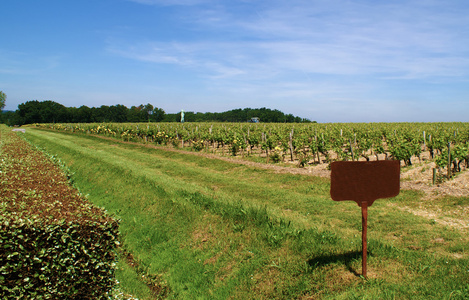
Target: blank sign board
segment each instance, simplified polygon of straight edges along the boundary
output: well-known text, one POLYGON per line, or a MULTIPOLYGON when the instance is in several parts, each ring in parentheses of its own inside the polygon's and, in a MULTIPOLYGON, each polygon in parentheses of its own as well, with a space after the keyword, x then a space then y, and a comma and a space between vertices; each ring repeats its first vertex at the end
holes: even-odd
POLYGON ((376 199, 387 198, 397 196, 400 190, 400 162, 396 160, 390 160, 388 161, 375 161, 367 162, 347 161, 331 162, 331 188, 330 193, 333 200, 338 201, 343 201, 348 200, 355 201, 361 207, 363 202, 367 202, 367 206, 371 206, 376 199))
POLYGON ((345 162, 335 162, 331 163, 331 188, 330 193, 333 200, 338 201, 353 200, 361 207, 362 213, 362 274, 366 279, 367 275, 367 225, 368 207, 371 206, 376 199, 393 197, 398 195, 400 190, 400 161, 384 161, 362 162, 347 161, 345 162))

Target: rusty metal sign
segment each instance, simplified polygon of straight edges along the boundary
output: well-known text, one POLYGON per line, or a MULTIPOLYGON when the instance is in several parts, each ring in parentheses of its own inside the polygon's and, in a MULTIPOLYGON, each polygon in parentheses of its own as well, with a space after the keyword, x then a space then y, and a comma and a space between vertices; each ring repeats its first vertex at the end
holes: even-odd
POLYGON ((376 199, 388 198, 393 197, 398 195, 400 190, 400 163, 396 160, 389 160, 387 161, 374 161, 368 162, 346 161, 335 162, 331 163, 331 196, 333 200, 338 201, 350 200, 356 202, 360 207, 362 202, 366 201, 370 207, 376 199))
POLYGON ((367 277, 367 270, 366 266, 367 258, 367 208, 372 205, 374 201, 378 199, 394 197, 398 195, 400 190, 400 162, 396 160, 391 161, 381 161, 363 162, 351 161, 331 162, 331 187, 330 191, 331 197, 334 201, 342 201, 349 200, 354 201, 361 207, 362 213, 362 273, 365 278, 367 277))

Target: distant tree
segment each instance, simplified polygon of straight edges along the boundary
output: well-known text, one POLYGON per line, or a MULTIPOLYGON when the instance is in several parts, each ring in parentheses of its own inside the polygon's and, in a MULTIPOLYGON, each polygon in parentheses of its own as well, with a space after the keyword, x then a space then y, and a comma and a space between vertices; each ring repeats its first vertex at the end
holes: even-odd
POLYGON ((163 120, 161 121, 166 122, 180 122, 180 113, 174 113, 172 114, 165 114, 163 120))
POLYGON ((76 111, 76 115, 74 121, 75 122, 84 123, 88 123, 93 122, 93 113, 91 108, 83 105, 84 106, 80 106, 76 111))
MULTIPOLYGON (((286 115, 282 112, 278 110, 272 110, 264 107, 264 108, 251 109, 251 108, 238 109, 217 113, 208 112, 206 113, 196 112, 198 113, 190 112, 185 112, 185 120, 189 122, 246 122, 254 118, 259 118, 261 122, 290 122, 288 123, 312 122, 307 119, 302 119, 291 114, 286 115)), ((166 114, 163 120, 165 122, 180 122, 180 113, 173 114, 166 114)))
POLYGON ((98 108, 92 108, 92 117, 94 122, 110 122, 110 107, 106 105, 103 105, 98 108))
POLYGON ((216 113, 212 113, 208 112, 206 113, 198 113, 198 120, 199 119, 201 119, 201 121, 213 121, 217 120, 215 118, 216 113), (200 114, 200 117, 199 115, 200 114))
POLYGON ((117 104, 119 105, 110 106, 109 109, 109 115, 108 117, 110 122, 121 122, 119 123, 125 122, 127 121, 128 113, 128 108, 123 105, 117 104))
POLYGON ((205 113, 197 112, 194 117, 195 118, 195 122, 205 122, 206 120, 206 115, 205 113))
POLYGON ((289 115, 285 115, 285 122, 287 123, 291 123, 295 122, 295 116, 294 118, 293 114, 287 114, 289 115))
POLYGON ((155 107, 152 112, 150 120, 154 122, 160 122, 164 120, 166 112, 161 108, 159 108, 155 107))
POLYGON ((6 98, 7 98, 6 94, 2 91, 0 91, 0 112, 2 111, 5 106, 6 98))
POLYGON ((31 123, 41 123, 40 108, 40 106, 39 101, 35 100, 31 101, 28 101, 19 105, 18 104, 18 108, 17 112, 21 121, 19 125, 21 125, 31 123))
POLYGON ((147 120, 150 121, 150 118, 153 113, 154 108, 152 104, 148 103, 149 104, 144 105, 142 109, 141 109, 143 114, 144 113, 147 120))
POLYGON ((44 123, 69 122, 69 117, 67 108, 63 105, 56 102, 50 100, 46 100, 46 101, 41 102, 42 111, 41 115, 43 124, 44 123))
POLYGON ((69 118, 70 118, 68 109, 64 106, 56 102, 50 100, 42 101, 32 100, 34 101, 28 101, 19 105, 18 104, 18 108, 17 113, 19 117, 19 125, 37 123, 46 123, 65 122, 69 122, 69 118))
POLYGON ((128 115, 127 120, 130 122, 142 122, 147 121, 148 115, 148 114, 143 111, 142 111, 144 107, 145 106, 141 105, 137 107, 136 106, 132 106, 128 112, 128 115))
MULTIPOLYGON (((123 105, 92 107, 82 106, 78 108, 72 107, 68 108, 60 104, 50 100, 42 101, 33 100, 19 105, 17 111, 8 114, 8 120, 5 113, 0 115, 0 122, 6 122, 9 124, 18 124, 68 122, 78 123, 101 122, 180 122, 181 118, 181 113, 167 114, 162 108, 158 108, 149 103, 145 105, 133 106, 129 109, 123 105)), ((229 111, 212 113, 212 112, 203 113, 185 112, 185 122, 246 122, 254 118, 259 118, 261 122, 276 122, 301 123, 312 122, 309 120, 296 117, 291 114, 285 114, 278 110, 274 110, 263 107, 254 109, 250 108, 238 109, 234 109, 229 111)), ((0 105, 3 109, 6 96, 4 93, 0 91, 0 105)))
POLYGON ((3 123, 9 126, 18 125, 22 124, 21 123, 20 121, 17 113, 12 111, 2 111, 0 115, 0 123, 3 123))

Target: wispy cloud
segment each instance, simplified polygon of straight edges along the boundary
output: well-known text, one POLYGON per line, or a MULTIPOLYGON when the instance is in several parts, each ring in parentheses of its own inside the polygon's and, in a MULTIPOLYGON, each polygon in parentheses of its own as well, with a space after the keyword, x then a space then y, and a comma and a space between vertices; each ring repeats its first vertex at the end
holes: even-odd
MULTIPOLYGON (((465 120, 468 114, 467 101, 469 74, 469 7, 465 0, 416 0, 394 1, 356 0, 244 0, 230 1, 208 0, 119 0, 111 7, 77 1, 66 1, 61 6, 45 3, 35 6, 35 16, 61 15, 61 18, 17 18, 15 13, 7 15, 0 46, 0 83, 9 96, 8 106, 29 99, 67 99, 66 105, 116 103, 139 106, 141 99, 151 101, 168 110, 220 111, 233 108, 266 106, 320 121, 399 120, 417 120, 416 111, 428 114, 430 120, 459 120, 465 120), (447 111, 445 107, 458 107, 458 113, 447 111), (88 19, 86 26, 76 26, 82 19, 88 19)), ((21 14, 25 11, 18 1, 12 1, 8 8, 21 14)))
MULTIPOLYGON (((467 36, 463 31, 459 33, 452 30, 456 26, 467 27, 469 23, 463 12, 450 10, 440 5, 422 5, 409 3, 405 5, 373 3, 368 5, 340 1, 324 2, 295 1, 286 3, 273 1, 271 6, 251 3, 252 7, 246 17, 240 17, 239 13, 231 14, 222 5, 208 10, 203 6, 192 18, 193 26, 203 26, 207 37, 198 36, 196 41, 169 41, 158 40, 150 43, 118 49, 114 48, 114 52, 130 58, 158 63, 171 63, 204 69, 214 73, 208 76, 212 78, 256 74, 256 69, 261 68, 271 74, 286 71, 294 71, 310 73, 349 75, 366 74, 391 78, 422 78, 436 76, 462 76, 468 74, 469 64, 468 60, 460 56, 469 50, 462 42, 469 42, 467 36), (199 18, 208 14, 213 17, 207 18, 199 18), (223 17, 217 18, 217 14, 223 17)), ((169 1, 145 0, 133 0, 144 4, 169 5, 169 1)), ((179 4, 196 5, 202 1, 178 1, 170 3, 179 4)))
POLYGON ((181 55, 181 53, 176 53, 177 46, 165 44, 159 45, 155 43, 151 43, 144 45, 133 45, 126 47, 111 46, 107 50, 113 53, 128 58, 142 61, 146 62, 159 63, 173 64, 184 65, 190 65, 191 63, 190 58, 186 56, 181 55))

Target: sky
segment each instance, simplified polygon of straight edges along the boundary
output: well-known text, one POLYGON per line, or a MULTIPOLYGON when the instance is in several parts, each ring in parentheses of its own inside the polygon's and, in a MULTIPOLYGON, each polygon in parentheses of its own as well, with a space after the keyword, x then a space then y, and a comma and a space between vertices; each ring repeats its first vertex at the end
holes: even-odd
POLYGON ((469 6, 466 0, 377 1, 373 0, 60 0, 0 0, 0 88, 7 96, 5 110, 16 110, 19 104, 32 100, 51 100, 69 107, 112 105, 121 104, 129 107, 149 103, 171 114, 182 110, 197 112, 221 112, 233 109, 266 107, 319 122, 426 122, 469 121, 469 6))

